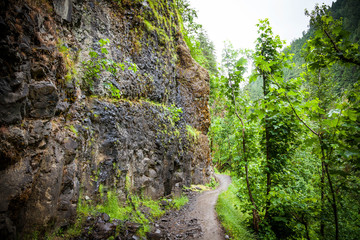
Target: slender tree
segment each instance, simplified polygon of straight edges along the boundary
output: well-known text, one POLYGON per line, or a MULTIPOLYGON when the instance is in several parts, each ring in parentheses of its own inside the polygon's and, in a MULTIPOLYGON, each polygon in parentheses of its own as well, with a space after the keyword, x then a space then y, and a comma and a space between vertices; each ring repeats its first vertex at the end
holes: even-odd
POLYGON ((252 205, 253 221, 253 227, 255 232, 258 233, 259 229, 260 220, 259 211, 256 203, 254 199, 249 178, 249 163, 247 145, 247 137, 246 133, 245 118, 246 114, 243 110, 243 118, 241 115, 241 110, 237 103, 240 90, 240 83, 244 81, 243 75, 246 69, 245 67, 246 61, 244 58, 236 59, 237 55, 237 52, 233 51, 231 45, 224 48, 224 60, 225 71, 227 74, 227 84, 228 88, 226 92, 231 102, 232 107, 231 108, 240 122, 241 124, 242 155, 242 159, 244 160, 244 166, 246 183, 249 199, 252 205))

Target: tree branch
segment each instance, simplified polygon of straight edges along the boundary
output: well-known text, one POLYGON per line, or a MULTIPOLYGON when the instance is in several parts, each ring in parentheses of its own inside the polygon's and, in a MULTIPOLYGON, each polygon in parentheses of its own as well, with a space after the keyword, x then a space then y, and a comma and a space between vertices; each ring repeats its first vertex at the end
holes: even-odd
POLYGON ((339 52, 339 58, 343 61, 348 63, 352 63, 357 65, 360 66, 360 61, 356 59, 345 57, 343 53, 339 48, 328 32, 328 31, 324 30, 326 29, 323 30, 328 39, 330 40, 332 45, 333 45, 333 47, 338 54, 339 52))
MULTIPOLYGON (((292 104, 287 94, 286 93, 285 91, 284 93, 287 100, 290 105, 291 108, 298 120, 306 126, 311 132, 317 136, 319 136, 319 133, 318 133, 309 126, 305 121, 300 118, 292 104)), ((280 88, 281 88, 280 84, 276 82, 276 81, 273 75, 271 73, 270 75, 276 85, 280 88)))

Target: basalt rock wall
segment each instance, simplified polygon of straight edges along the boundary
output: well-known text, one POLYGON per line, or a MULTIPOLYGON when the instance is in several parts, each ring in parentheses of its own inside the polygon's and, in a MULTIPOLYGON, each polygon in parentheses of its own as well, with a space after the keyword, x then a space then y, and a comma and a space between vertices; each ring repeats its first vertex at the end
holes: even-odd
POLYGON ((71 224, 75 218, 79 198, 94 202, 99 199, 99 191, 116 191, 120 199, 124 199, 127 192, 143 194, 156 198, 167 195, 179 193, 183 185, 207 183, 212 175, 207 133, 210 122, 208 105, 209 85, 209 74, 193 60, 187 47, 183 40, 179 15, 174 0, 34 0, 20 1, 10 0, 0 2, 0 179, 0 239, 13 239, 35 230, 41 231, 71 224))

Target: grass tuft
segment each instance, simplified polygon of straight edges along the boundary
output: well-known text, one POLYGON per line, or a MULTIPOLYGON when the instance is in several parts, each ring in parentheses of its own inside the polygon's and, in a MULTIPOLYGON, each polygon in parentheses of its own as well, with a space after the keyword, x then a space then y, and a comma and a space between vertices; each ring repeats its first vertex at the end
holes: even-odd
POLYGON ((158 218, 165 214, 165 210, 162 210, 160 206, 159 201, 155 201, 148 198, 144 198, 142 201, 142 204, 150 209, 150 213, 154 218, 158 218))
POLYGON ((175 208, 178 210, 188 202, 189 200, 187 196, 182 195, 182 196, 179 197, 174 199, 173 201, 174 205, 174 209, 175 208))
POLYGON ((107 213, 112 219, 127 220, 129 219, 129 215, 132 210, 131 206, 128 205, 124 206, 120 206, 118 198, 115 192, 111 191, 110 190, 107 194, 107 200, 104 204, 96 206, 97 211, 100 212, 107 213))
POLYGON ((241 211, 240 207, 240 199, 236 196, 237 188, 233 182, 229 187, 227 191, 220 193, 216 206, 216 210, 220 220, 225 230, 230 234, 232 238, 238 240, 242 240, 255 239, 255 237, 247 230, 245 226, 245 222, 248 216, 241 211))

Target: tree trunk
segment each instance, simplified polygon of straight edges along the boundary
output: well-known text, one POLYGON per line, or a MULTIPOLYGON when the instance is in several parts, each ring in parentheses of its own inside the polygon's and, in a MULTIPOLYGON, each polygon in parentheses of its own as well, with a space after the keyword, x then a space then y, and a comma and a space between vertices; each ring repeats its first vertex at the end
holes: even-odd
POLYGON ((324 216, 325 204, 325 195, 324 191, 325 181, 325 174, 324 161, 322 158, 322 163, 321 180, 321 184, 320 188, 321 192, 321 205, 320 222, 320 236, 321 240, 325 240, 325 224, 323 216, 324 216))
POLYGON ((259 227, 260 219, 255 201, 252 194, 248 173, 248 160, 247 156, 246 139, 246 135, 244 122, 237 111, 235 97, 234 91, 232 88, 232 93, 234 104, 235 113, 237 117, 240 121, 242 125, 242 134, 243 156, 245 163, 245 171, 246 181, 249 198, 253 206, 253 222, 254 230, 257 234, 259 231, 259 227))
MULTIPOLYGON (((266 183, 266 196, 265 215, 265 219, 269 218, 268 217, 268 211, 270 207, 270 201, 269 196, 271 189, 271 185, 270 158, 270 148, 269 144, 270 140, 269 131, 268 117, 266 113, 264 120, 265 118, 265 134, 266 154, 266 166, 265 166, 267 182, 266 183)), ((268 88, 268 80, 266 75, 262 73, 263 79, 263 88, 265 101, 269 91, 268 88)))
POLYGON ((251 202, 253 206, 253 223, 255 232, 258 233, 259 229, 260 218, 258 213, 256 204, 253 197, 249 180, 248 171, 248 163, 246 147, 246 138, 244 126, 243 127, 243 152, 245 164, 245 169, 246 181, 248 192, 249 197, 251 202))
POLYGON ((328 166, 329 165, 325 163, 325 169, 329 185, 331 194, 332 196, 332 201, 331 203, 333 211, 335 224, 335 239, 338 240, 339 238, 339 231, 338 214, 337 205, 335 192, 333 186, 329 171, 328 166))
POLYGON ((308 223, 306 222, 303 224, 305 225, 306 235, 307 240, 310 240, 310 237, 308 227, 308 223))
MULTIPOLYGON (((333 211, 334 216, 335 232, 335 240, 338 240, 339 238, 339 230, 338 213, 337 206, 336 197, 332 182, 329 171, 328 165, 325 161, 326 158, 325 151, 324 147, 325 148, 323 140, 321 135, 319 135, 319 138, 322 156, 322 169, 323 173, 322 177, 322 181, 325 182, 324 177, 325 179, 325 174, 326 174, 330 190, 331 195, 332 197, 332 201, 330 201, 333 211)), ((323 239, 324 239, 324 229, 321 229, 323 232, 321 232, 323 239)), ((323 227, 325 226, 321 225, 322 228, 325 228, 323 227)), ((323 208, 322 211, 324 210, 323 208)))

